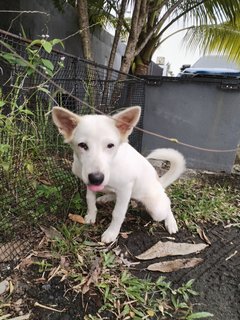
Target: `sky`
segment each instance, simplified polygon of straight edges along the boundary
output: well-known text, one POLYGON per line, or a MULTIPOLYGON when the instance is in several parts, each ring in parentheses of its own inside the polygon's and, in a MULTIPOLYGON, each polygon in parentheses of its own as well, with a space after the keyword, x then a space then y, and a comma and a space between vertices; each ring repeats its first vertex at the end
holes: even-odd
POLYGON ((184 32, 183 32, 176 34, 169 38, 165 41, 162 44, 156 51, 153 57, 153 60, 155 63, 158 56, 165 57, 165 63, 170 63, 170 69, 173 73, 176 76, 180 71, 181 66, 184 64, 189 64, 191 65, 197 61, 201 56, 202 55, 198 52, 194 52, 190 50, 187 50, 182 41, 184 35, 184 32))

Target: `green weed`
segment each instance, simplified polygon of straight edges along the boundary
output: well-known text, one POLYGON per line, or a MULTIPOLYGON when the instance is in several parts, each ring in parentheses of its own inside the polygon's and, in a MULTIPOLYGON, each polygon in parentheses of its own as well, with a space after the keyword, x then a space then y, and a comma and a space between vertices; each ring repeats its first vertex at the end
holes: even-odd
POLYGON ((191 228, 195 229, 196 224, 210 222, 214 223, 223 222, 235 222, 239 221, 239 206, 240 200, 239 195, 239 191, 234 189, 227 185, 214 184, 210 184, 206 181, 199 179, 193 179, 189 180, 182 180, 176 183, 169 189, 169 193, 173 206, 173 210, 177 217, 178 221, 181 221, 191 228))
POLYGON ((97 243, 92 241, 91 231, 88 226, 73 224, 69 226, 63 225, 60 229, 63 237, 53 242, 52 247, 53 251, 67 256, 71 264, 69 275, 69 279, 72 283, 73 290, 80 293, 86 291, 95 292, 100 297, 102 303, 95 315, 91 314, 85 316, 85 320, 109 319, 109 317, 116 319, 133 319, 137 320, 144 319, 194 319, 194 316, 201 318, 212 316, 208 313, 194 313, 193 307, 191 303, 191 298, 197 294, 192 287, 194 282, 192 280, 177 288, 173 288, 171 282, 167 281, 165 277, 160 277, 154 281, 150 278, 140 279, 130 273, 125 266, 120 263, 118 257, 112 252, 97 243))

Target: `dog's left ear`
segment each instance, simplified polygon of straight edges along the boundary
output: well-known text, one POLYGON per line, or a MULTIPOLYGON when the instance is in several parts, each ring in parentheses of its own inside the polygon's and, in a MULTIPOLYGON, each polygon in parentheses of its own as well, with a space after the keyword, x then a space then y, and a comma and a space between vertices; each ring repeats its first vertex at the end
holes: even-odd
POLYGON ((135 106, 126 109, 114 115, 113 118, 114 119, 116 123, 115 124, 118 129, 120 132, 120 133, 124 140, 125 139, 130 135, 134 127, 138 123, 141 113, 141 107, 137 106, 135 106))
POLYGON ((52 115, 53 121, 58 128, 59 132, 64 136, 65 140, 65 142, 69 143, 71 139, 73 134, 74 129, 76 128, 80 120, 79 116, 64 108, 60 107, 53 107, 52 111, 52 115))

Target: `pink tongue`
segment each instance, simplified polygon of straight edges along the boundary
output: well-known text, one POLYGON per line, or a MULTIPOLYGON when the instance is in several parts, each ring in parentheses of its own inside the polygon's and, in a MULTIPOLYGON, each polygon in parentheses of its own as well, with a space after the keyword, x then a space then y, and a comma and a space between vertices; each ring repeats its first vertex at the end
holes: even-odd
POLYGON ((100 191, 104 189, 104 186, 102 185, 88 185, 88 187, 87 185, 88 189, 94 192, 96 192, 100 191))

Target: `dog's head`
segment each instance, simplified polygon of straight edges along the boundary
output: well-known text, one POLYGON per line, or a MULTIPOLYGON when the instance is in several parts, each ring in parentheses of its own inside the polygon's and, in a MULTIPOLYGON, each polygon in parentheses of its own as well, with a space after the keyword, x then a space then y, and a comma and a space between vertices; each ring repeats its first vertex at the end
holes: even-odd
POLYGON ((53 120, 60 132, 64 137, 66 142, 72 145, 75 154, 80 163, 81 172, 78 173, 91 191, 100 191, 109 183, 111 165, 121 143, 127 141, 128 137, 139 120, 141 112, 141 108, 137 106, 126 109, 116 114, 112 117, 101 115, 89 115, 79 116, 61 107, 54 107, 52 111, 53 120))

